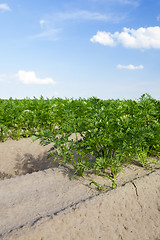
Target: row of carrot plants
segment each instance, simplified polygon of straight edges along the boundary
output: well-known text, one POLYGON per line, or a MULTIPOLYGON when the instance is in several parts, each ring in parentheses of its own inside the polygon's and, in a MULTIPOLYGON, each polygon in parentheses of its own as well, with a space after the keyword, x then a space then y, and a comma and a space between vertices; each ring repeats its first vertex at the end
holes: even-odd
POLYGON ((1 141, 5 141, 7 137, 11 137, 17 139, 21 137, 28 137, 34 135, 34 139, 39 138, 42 145, 53 144, 48 156, 52 156, 54 161, 58 159, 61 164, 71 163, 78 175, 83 176, 85 170, 93 171, 97 174, 109 178, 112 182, 113 186, 115 186, 114 180, 118 173, 123 167, 125 163, 130 163, 137 159, 139 165, 146 167, 150 160, 150 156, 159 156, 160 150, 160 101, 152 98, 149 94, 144 94, 137 100, 102 100, 94 97, 87 99, 65 99, 55 98, 44 100, 43 96, 39 100, 35 98, 32 100, 30 99, 16 100, 11 99, 7 100, 0 100, 0 137, 1 141))

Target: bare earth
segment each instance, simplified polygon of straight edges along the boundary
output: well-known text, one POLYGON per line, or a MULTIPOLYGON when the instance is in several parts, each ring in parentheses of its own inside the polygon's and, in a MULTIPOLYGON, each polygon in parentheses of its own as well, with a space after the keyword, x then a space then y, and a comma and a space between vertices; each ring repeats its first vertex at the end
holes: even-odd
POLYGON ((38 141, 34 142, 29 138, 18 141, 8 140, 4 143, 0 143, 0 239, 11 240, 9 239, 20 240, 59 240, 63 239, 68 240, 78 240, 82 239, 87 240, 95 240, 99 239, 108 240, 160 240, 160 170, 159 166, 149 171, 135 165, 130 165, 125 167, 122 173, 119 174, 116 180, 118 187, 112 191, 110 181, 94 175, 85 174, 85 178, 78 178, 70 179, 73 175, 73 171, 70 166, 58 168, 58 164, 51 161, 51 159, 47 159, 47 152, 51 146, 41 146, 38 141), (99 194, 94 185, 89 186, 91 178, 100 184, 106 184, 109 188, 103 193, 99 194))

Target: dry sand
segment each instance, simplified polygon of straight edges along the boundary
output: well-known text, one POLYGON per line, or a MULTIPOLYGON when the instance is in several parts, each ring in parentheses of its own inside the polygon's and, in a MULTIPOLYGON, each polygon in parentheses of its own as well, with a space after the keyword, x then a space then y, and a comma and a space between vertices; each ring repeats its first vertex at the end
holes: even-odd
POLYGON ((51 146, 41 146, 38 141, 34 142, 29 138, 18 141, 8 140, 0 145, 0 239, 43 240, 56 240, 60 239, 71 240, 78 240, 82 239, 87 240, 93 239, 114 240, 160 240, 160 169, 145 170, 135 165, 126 166, 116 179, 118 185, 117 189, 112 190, 110 182, 103 178, 92 175, 85 175, 85 178, 76 178, 70 181, 70 178, 73 174, 72 168, 62 166, 58 168, 58 164, 51 161, 51 159, 47 159, 47 152, 51 146), (109 188, 103 193, 99 194, 94 185, 89 186, 91 177, 100 184, 106 184, 109 188))

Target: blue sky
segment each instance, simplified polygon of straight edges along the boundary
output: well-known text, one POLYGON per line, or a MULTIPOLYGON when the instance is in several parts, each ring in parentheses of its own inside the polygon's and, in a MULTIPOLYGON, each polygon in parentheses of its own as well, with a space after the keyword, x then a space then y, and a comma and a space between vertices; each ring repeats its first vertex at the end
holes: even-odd
POLYGON ((92 96, 104 99, 114 98, 129 99, 139 98, 143 93, 149 93, 152 97, 160 99, 160 0, 58 0, 41 0, 37 1, 25 0, 21 1, 15 0, 0 1, 0 98, 23 98, 28 97, 33 98, 34 96, 38 98, 42 95, 46 98, 58 97, 65 98, 88 98, 92 96))

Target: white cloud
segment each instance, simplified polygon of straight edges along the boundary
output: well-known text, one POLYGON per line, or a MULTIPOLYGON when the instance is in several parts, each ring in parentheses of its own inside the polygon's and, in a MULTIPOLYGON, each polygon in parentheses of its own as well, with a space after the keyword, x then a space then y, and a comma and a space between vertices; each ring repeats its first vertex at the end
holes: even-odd
POLYGON ((83 20, 94 20, 103 21, 107 21, 109 20, 111 16, 110 15, 106 15, 96 12, 92 12, 84 10, 78 10, 80 11, 70 12, 62 13, 58 13, 55 15, 58 19, 69 20, 74 20, 78 19, 83 20))
POLYGON ((57 12, 51 15, 49 15, 45 18, 40 20, 39 22, 41 30, 41 32, 37 34, 33 35, 28 38, 33 39, 39 39, 55 41, 55 40, 59 40, 59 35, 62 31, 66 22, 71 22, 73 23, 77 21, 81 22, 86 21, 100 21, 116 23, 121 21, 125 19, 125 15, 119 14, 107 13, 109 14, 103 14, 99 12, 96 12, 84 10, 76 10, 78 11, 61 12, 57 12))
POLYGON ((115 44, 114 40, 111 33, 102 32, 98 31, 97 34, 90 39, 92 43, 93 42, 97 42, 103 45, 114 46, 115 44))
POLYGON ((29 37, 31 38, 29 39, 40 39, 54 41, 58 40, 58 35, 57 37, 58 33, 62 30, 60 29, 54 29, 50 28, 52 29, 47 29, 40 33, 29 37))
POLYGON ((104 0, 91 0, 94 2, 100 3, 99 2, 106 4, 110 4, 108 5, 112 4, 113 5, 117 4, 130 5, 134 7, 138 7, 140 3, 139 4, 139 0, 106 0, 108 1, 104 0))
POLYGON ((139 2, 134 0, 118 0, 121 4, 130 5, 135 6, 135 7, 139 6, 139 2))
POLYGON ((54 14, 49 16, 45 19, 41 19, 39 22, 40 26, 42 30, 41 32, 32 36, 30 36, 30 39, 38 39, 49 40, 54 41, 59 39, 59 34, 62 30, 62 28, 60 27, 54 27, 56 26, 60 26, 67 21, 112 21, 117 22, 123 18, 125 17, 112 16, 114 15, 112 14, 107 14, 107 15, 99 13, 100 12, 92 12, 84 10, 78 10, 80 11, 68 12, 58 12, 54 14))
POLYGON ((8 4, 2 3, 4 4, 0 4, 0 9, 4 11, 11 11, 10 6, 9 8, 8 4))
POLYGON ((44 23, 45 25, 45 20, 41 19, 43 20, 40 20, 40 25, 43 29, 44 23))
POLYGON ((91 42, 97 42, 103 45, 107 45, 112 46, 116 45, 119 43, 123 45, 124 47, 129 48, 139 48, 143 49, 156 48, 160 48, 160 27, 158 26, 154 26, 156 27, 152 27, 144 28, 142 27, 136 30, 134 29, 124 28, 122 32, 116 32, 112 34, 113 33, 107 32, 99 32, 98 30, 97 34, 90 39, 91 42), (108 40, 109 38, 109 42, 108 40))
POLYGON ((45 22, 46 21, 42 19, 41 21, 40 19, 40 24, 42 24, 42 26, 45 22))
POLYGON ((131 64, 127 65, 123 65, 119 64, 117 66, 118 69, 122 69, 135 70, 139 70, 144 68, 144 66, 142 65, 136 66, 131 64))
POLYGON ((124 14, 114 14, 110 12, 104 14, 99 12, 90 11, 84 10, 76 10, 78 11, 66 12, 58 12, 50 16, 50 21, 55 23, 56 22, 67 21, 71 20, 80 21, 105 21, 107 22, 112 21, 112 23, 114 22, 118 22, 124 19, 125 18, 124 14))
POLYGON ((29 36, 30 41, 31 40, 38 39, 51 41, 55 41, 59 39, 59 36, 58 36, 61 31, 61 29, 59 28, 54 28, 51 23, 47 18, 47 20, 45 19, 41 19, 39 22, 41 28, 41 32, 31 36, 29 36))
POLYGON ((51 78, 45 78, 41 79, 37 77, 35 73, 32 71, 27 71, 19 70, 17 75, 18 75, 19 80, 24 84, 34 84, 43 85, 52 84, 56 84, 56 82, 51 78))

